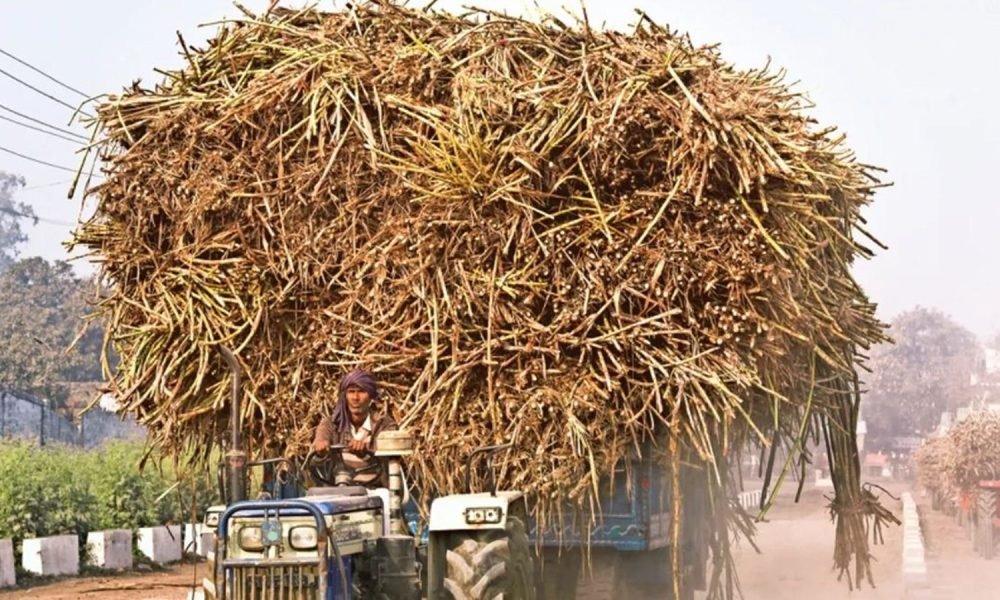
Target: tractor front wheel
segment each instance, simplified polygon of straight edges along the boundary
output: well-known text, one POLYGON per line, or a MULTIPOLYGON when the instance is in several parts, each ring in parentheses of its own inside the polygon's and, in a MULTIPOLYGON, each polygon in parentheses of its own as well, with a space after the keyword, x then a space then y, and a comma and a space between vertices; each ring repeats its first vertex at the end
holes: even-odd
POLYGON ((445 557, 446 565, 443 586, 451 600, 535 600, 535 589, 531 550, 525 523, 519 517, 510 516, 505 530, 493 530, 455 533, 451 536, 445 557))

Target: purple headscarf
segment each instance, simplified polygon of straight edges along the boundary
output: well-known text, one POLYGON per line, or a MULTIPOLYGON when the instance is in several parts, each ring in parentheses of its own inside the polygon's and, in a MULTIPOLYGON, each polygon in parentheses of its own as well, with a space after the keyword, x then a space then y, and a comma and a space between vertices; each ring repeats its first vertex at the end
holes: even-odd
POLYGON ((341 381, 338 392, 338 400, 331 418, 334 430, 338 432, 350 431, 351 427, 350 413, 346 398, 348 388, 355 385, 368 392, 372 402, 376 402, 379 398, 379 390, 377 382, 372 374, 364 370, 354 370, 345 376, 341 381))

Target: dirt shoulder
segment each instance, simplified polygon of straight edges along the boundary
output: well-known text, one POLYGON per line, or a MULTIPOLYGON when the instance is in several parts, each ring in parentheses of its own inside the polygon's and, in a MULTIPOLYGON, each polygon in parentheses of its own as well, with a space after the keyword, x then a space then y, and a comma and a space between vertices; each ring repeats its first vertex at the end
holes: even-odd
POLYGON ((199 582, 206 572, 204 563, 175 565, 162 571, 140 572, 132 572, 103 576, 93 576, 62 579, 0 593, 0 600, 12 600, 16 598, 54 600, 96 599, 109 600, 184 600, 196 577, 199 582))
POLYGON ((928 572, 928 588, 938 593, 940 597, 957 598, 972 600, 994 600, 1000 598, 1000 559, 986 560, 975 553, 968 531, 958 524, 956 520, 942 512, 931 510, 930 499, 916 491, 914 497, 917 503, 925 546, 925 556, 928 572))

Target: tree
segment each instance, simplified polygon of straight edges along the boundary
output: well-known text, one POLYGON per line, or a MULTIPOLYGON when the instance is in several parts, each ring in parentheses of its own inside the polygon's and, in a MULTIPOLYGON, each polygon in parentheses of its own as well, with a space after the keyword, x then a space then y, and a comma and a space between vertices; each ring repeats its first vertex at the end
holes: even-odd
POLYGON ((18 255, 18 246, 28 239, 21 227, 21 221, 26 217, 34 217, 34 213, 30 206, 14 201, 15 192, 25 185, 25 180, 19 176, 0 171, 0 272, 11 265, 18 255))
POLYGON ((862 405, 862 410, 868 425, 868 438, 874 448, 888 448, 892 437, 920 435, 929 432, 939 423, 941 413, 966 405, 973 400, 972 377, 981 367, 981 349, 974 335, 937 310, 919 307, 901 314, 892 322, 889 332, 896 343, 881 345, 873 349, 870 365, 873 372, 865 379, 869 390, 862 405))
POLYGON ((100 360, 101 332, 94 326, 84 329, 85 323, 82 318, 87 314, 87 292, 93 289, 92 284, 76 277, 68 263, 61 261, 52 262, 36 257, 14 262, 0 274, 0 389, 25 392, 51 399, 57 407, 66 400, 69 382, 101 380, 100 360))

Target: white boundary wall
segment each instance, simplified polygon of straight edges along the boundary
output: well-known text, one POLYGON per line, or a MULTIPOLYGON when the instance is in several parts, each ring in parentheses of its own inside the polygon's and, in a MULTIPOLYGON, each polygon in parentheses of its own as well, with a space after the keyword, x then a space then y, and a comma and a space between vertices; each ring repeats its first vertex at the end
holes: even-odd
POLYGON ((902 496, 903 510, 903 559, 902 564, 904 581, 907 587, 919 586, 927 582, 927 567, 925 559, 925 549, 916 504, 910 492, 904 492, 902 496))
POLYGON ((762 490, 758 489, 759 490, 746 491, 739 494, 737 498, 741 507, 748 512, 753 512, 757 510, 760 505, 762 490))

